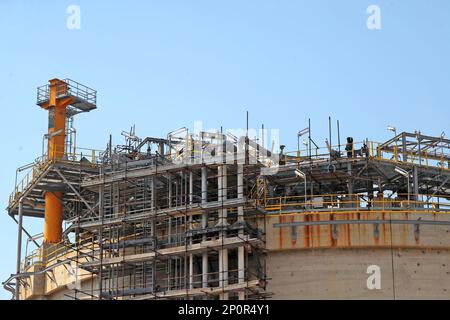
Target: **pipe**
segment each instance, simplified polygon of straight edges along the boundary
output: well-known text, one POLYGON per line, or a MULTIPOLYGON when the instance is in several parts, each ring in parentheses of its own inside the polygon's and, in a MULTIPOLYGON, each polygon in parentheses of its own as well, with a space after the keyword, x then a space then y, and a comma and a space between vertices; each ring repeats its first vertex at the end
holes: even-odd
MULTIPOLYGON (((99 187, 99 217, 102 223, 99 228, 99 250, 100 262, 102 265, 103 257, 103 229, 104 207, 104 186, 102 183, 99 187)), ((102 299, 103 285, 102 280, 103 276, 103 272, 102 267, 99 268, 98 279, 98 284, 99 292, 98 297, 100 301, 102 299)), ((103 168, 101 165, 100 170, 100 175, 103 176, 103 168)))
POLYGON ((341 156, 341 149, 340 134, 340 123, 338 119, 337 121, 337 128, 338 142, 338 146, 339 156, 341 156))
MULTIPOLYGON (((238 249, 238 283, 242 285, 245 281, 245 248, 241 245, 238 249)), ((238 163, 237 168, 237 195, 238 199, 243 199, 244 195, 243 191, 244 187, 243 178, 243 165, 238 163)), ((244 211, 243 206, 238 206, 238 216, 237 218, 238 222, 243 223, 244 221, 244 211)), ((238 296, 238 300, 245 300, 245 291, 239 291, 238 296)), ((244 238, 244 230, 243 229, 239 230, 239 237, 244 238)))
POLYGON ((330 152, 330 158, 331 160, 332 142, 332 131, 331 116, 329 116, 329 136, 330 152))
POLYGON ((311 121, 309 117, 308 122, 308 156, 310 160, 311 165, 312 163, 312 147, 311 143, 312 139, 311 134, 311 121))
MULTIPOLYGON (((21 255, 22 239, 22 235, 23 213, 23 199, 22 197, 19 201, 19 210, 18 215, 19 213, 18 222, 18 231, 17 252, 17 261, 16 272, 18 276, 21 273, 21 255)), ((16 278, 15 296, 15 300, 20 300, 20 282, 19 277, 16 278)))
POLYGON ((44 242, 53 244, 61 242, 62 236, 62 192, 45 192, 45 212, 44 235, 44 242))
MULTIPOLYGON (((65 153, 66 133, 67 106, 74 102, 73 98, 67 97, 68 87, 67 83, 58 79, 52 79, 49 86, 50 88, 48 104, 40 106, 49 112, 48 127, 48 155, 50 161, 58 160, 63 158, 65 153)), ((59 243, 62 239, 62 192, 46 192, 45 197, 45 213, 44 236, 44 243, 59 243)))
MULTIPOLYGON (((205 250, 202 255, 202 287, 207 289, 208 285, 208 254, 205 250)), ((201 189, 202 205, 203 205, 207 203, 207 172, 206 167, 202 167, 201 172, 201 189)), ((202 229, 205 230, 208 226, 208 219, 207 212, 203 212, 202 217, 202 229)), ((206 233, 204 233, 202 239, 204 241, 206 241, 206 233)))
MULTIPOLYGON (((219 252, 219 284, 224 287, 228 286, 228 249, 220 249, 219 252)), ((222 202, 227 199, 227 165, 218 165, 218 183, 219 201, 222 202)), ((223 208, 219 210, 219 222, 221 227, 225 228, 227 224, 227 208, 223 208)), ((228 300, 229 296, 228 292, 223 292, 225 293, 220 294, 220 300, 228 300)), ((222 239, 226 238, 227 234, 226 230, 224 228, 221 234, 222 239)))
MULTIPOLYGON (((194 277, 193 279, 194 269, 193 261, 194 255, 190 253, 189 258, 189 289, 193 289, 193 283, 194 277)), ((189 203, 192 207, 193 201, 193 172, 189 172, 189 203)), ((189 217, 189 230, 192 230, 192 221, 193 219, 191 214, 189 217)), ((192 245, 192 237, 190 237, 189 244, 192 245)))

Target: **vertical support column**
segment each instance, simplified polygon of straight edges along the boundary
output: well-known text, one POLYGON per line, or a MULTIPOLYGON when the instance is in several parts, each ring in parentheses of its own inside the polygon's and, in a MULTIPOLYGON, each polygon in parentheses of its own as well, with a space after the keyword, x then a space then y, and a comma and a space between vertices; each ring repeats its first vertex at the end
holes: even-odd
MULTIPOLYGON (((352 207, 354 206, 353 197, 353 188, 352 169, 352 163, 350 162, 349 161, 347 165, 347 169, 348 175, 349 177, 347 181, 347 185, 348 193, 350 198, 347 200, 351 200, 350 205, 352 207)), ((310 180, 312 180, 311 178, 310 180)), ((312 184, 312 181, 311 182, 312 184)))
POLYGON ((55 244, 61 242, 62 236, 62 214, 63 206, 62 199, 63 195, 62 192, 56 192, 47 191, 45 194, 45 209, 44 232, 44 243, 55 244))
MULTIPOLYGON (((168 207, 171 208, 172 206, 172 193, 173 195, 172 187, 173 183, 172 182, 172 178, 173 177, 169 176, 168 181, 168 207)), ((171 241, 171 233, 172 223, 172 219, 170 216, 168 219, 168 242, 170 245, 171 241)), ((171 259, 170 256, 167 260, 168 266, 169 271, 170 269, 171 263, 171 259)), ((170 277, 168 277, 168 281, 170 281, 170 277)), ((152 195, 153 193, 153 187, 152 189, 152 195)))
MULTIPOLYGON (((193 276, 194 272, 193 261, 194 255, 190 253, 189 258, 189 289, 193 289, 193 276)), ((193 203, 193 174, 191 171, 189 174, 189 203, 191 207, 193 203)), ((189 229, 191 232, 192 228, 192 213, 189 217, 189 229)), ((192 236, 191 236, 189 241, 189 245, 192 245, 192 236)))
MULTIPOLYGON (((18 224, 18 230, 17 251, 17 258, 16 273, 18 276, 21 272, 21 256, 22 240, 22 236, 23 214, 23 199, 22 197, 19 201, 18 224)), ((16 279, 15 296, 15 300, 20 300, 20 281, 18 277, 16 279)))
MULTIPOLYGON (((413 168, 413 175, 414 199, 413 197, 414 201, 418 201, 419 201, 419 187, 418 172, 418 168, 419 167, 415 166, 413 168)), ((417 202, 412 206, 415 207, 416 207, 417 203, 417 202)))
POLYGON ((151 179, 151 207, 152 211, 155 211, 156 209, 156 198, 157 200, 156 191, 156 179, 157 178, 153 177, 151 179))
POLYGON ((168 207, 171 208, 172 206, 172 180, 170 175, 168 178, 168 207))
POLYGON ((179 185, 178 181, 178 177, 176 177, 175 184, 175 207, 178 207, 180 205, 179 202, 179 190, 178 183, 179 185))
MULTIPOLYGON (((103 278, 102 274, 103 246, 103 228, 104 206, 104 186, 102 182, 99 187, 99 216, 101 223, 99 229, 99 245, 100 265, 98 277, 98 291, 99 289, 98 297, 100 301, 102 299, 102 295, 103 287, 102 278, 103 278)), ((103 170, 101 167, 100 169, 100 173, 102 177, 102 181, 104 178, 103 170)))
MULTIPOLYGON (((227 200, 227 187, 228 189, 227 180, 227 167, 228 166, 224 165, 222 167, 222 199, 223 201, 227 200)), ((222 223, 225 227, 228 223, 227 222, 227 208, 223 208, 222 211, 222 223)), ((223 233, 226 237, 226 231, 223 231, 223 233)))
MULTIPOLYGON (((201 170, 201 200, 203 205, 207 203, 207 169, 205 165, 201 170)), ((208 285, 208 253, 206 250, 202 255, 202 287, 207 289, 208 285)), ((202 218, 202 230, 205 230, 208 226, 208 213, 203 211, 202 218)), ((202 240, 206 242, 206 234, 204 232, 202 240)))
POLYGON ((117 182, 112 182, 112 191, 113 211, 114 215, 118 215, 120 211, 120 192, 119 183, 117 182))
MULTIPOLYGON (((402 133, 402 154, 403 158, 402 161, 407 162, 408 158, 406 143, 406 134, 404 133, 402 133)), ((398 160, 397 158, 396 160, 398 160)))
POLYGON ((161 141, 158 145, 158 152, 161 157, 164 157, 165 156, 164 151, 165 153, 164 148, 164 143, 162 142, 161 141))
MULTIPOLYGON (((52 161, 63 159, 65 154, 66 126, 67 106, 73 101, 70 99, 61 99, 67 92, 68 88, 66 83, 58 79, 51 79, 49 87, 49 100, 46 108, 49 114, 48 127, 48 158, 52 161)), ((62 241, 62 219, 63 213, 62 200, 63 196, 62 192, 51 192, 47 191, 45 194, 45 213, 44 236, 44 243, 56 244, 62 241)))
MULTIPOLYGON (((223 287, 228 286, 228 249, 219 249, 219 284, 223 287)), ((219 202, 223 201, 227 199, 227 169, 226 165, 218 165, 218 188, 219 202)), ((227 233, 225 229, 227 225, 227 208, 223 208, 219 210, 219 224, 223 229, 221 232, 221 238, 223 242, 227 235, 227 233)), ((228 300, 229 294, 227 293, 223 293, 219 295, 221 300, 228 300)))
MULTIPOLYGON (((238 283, 241 284, 245 282, 245 249, 243 245, 238 248, 238 283)), ((243 165, 238 163, 237 168, 237 196, 239 200, 242 200, 244 195, 243 194, 244 185, 243 178, 243 165)), ((239 206, 238 211, 237 222, 244 226, 244 210, 243 206, 239 206)), ((239 300, 245 300, 245 291, 239 291, 239 297, 238 295, 239 300)), ((240 238, 244 238, 244 229, 240 229, 238 233, 240 238)))
MULTIPOLYGON (((156 207, 156 198, 157 200, 156 193, 156 183, 154 175, 151 179, 151 209, 153 214, 151 222, 151 236, 155 252, 158 250, 157 246, 156 235, 156 229, 155 231, 156 225, 155 221, 156 207)), ((152 283, 153 291, 155 291, 156 287, 156 259, 153 260, 152 271, 152 283)))

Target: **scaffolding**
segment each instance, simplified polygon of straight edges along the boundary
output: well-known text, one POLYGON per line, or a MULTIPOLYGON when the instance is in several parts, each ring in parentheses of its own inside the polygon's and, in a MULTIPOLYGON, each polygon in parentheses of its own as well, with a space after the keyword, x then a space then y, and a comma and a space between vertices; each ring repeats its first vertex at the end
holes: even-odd
POLYGON ((98 287, 87 295, 101 299, 195 299, 199 298, 218 299, 258 299, 264 296, 265 277, 263 260, 264 230, 257 224, 256 217, 261 215, 247 197, 246 187, 252 183, 259 165, 242 164, 206 163, 197 160, 201 155, 195 153, 194 144, 199 143, 210 148, 217 148, 226 141, 224 135, 216 142, 197 140, 186 132, 187 139, 137 139, 131 131, 126 137, 127 143, 104 155, 99 175, 87 177, 80 186, 90 192, 99 206, 94 212, 75 217, 71 227, 80 239, 87 238, 95 239, 87 259, 78 266, 97 276, 98 287), (158 151, 151 153, 151 148, 156 145, 158 151), (145 145, 147 150, 140 152, 145 145), (174 162, 181 157, 179 163, 174 162))
MULTIPOLYGON (((418 235, 420 224, 448 226, 450 222, 440 217, 450 212, 450 139, 404 132, 383 143, 369 141, 355 142, 350 136, 344 145, 331 146, 331 135, 324 148, 319 148, 310 136, 305 148, 286 153, 282 145, 278 154, 265 149, 256 139, 240 138, 220 132, 191 133, 185 127, 173 131, 164 138, 138 137, 135 128, 122 132, 126 143, 114 146, 111 137, 103 151, 80 148, 76 145, 70 111, 65 156, 60 159, 50 159, 45 154, 26 167, 30 170, 17 180, 7 210, 14 221, 18 215, 20 249, 22 232, 28 236, 25 257, 16 273, 3 283, 4 287, 23 300, 57 293, 71 279, 58 279, 57 274, 75 275, 76 283, 64 296, 73 299, 263 299, 271 297, 267 285, 269 278, 266 272, 267 228, 291 228, 291 238, 296 240, 298 227, 308 229, 320 225, 333 226, 329 247, 335 245, 340 225, 373 224, 375 238, 380 224, 410 224, 418 235), (40 236, 31 236, 22 225, 22 217, 44 218, 44 193, 50 190, 62 190, 64 229, 62 242, 53 245, 39 243, 40 236), (273 216, 280 217, 279 222, 266 227, 266 219, 273 216), (301 216, 300 220, 284 221, 285 216, 301 216), (28 244, 37 246, 35 250, 28 252, 28 244), (47 289, 38 288, 43 282, 47 289), (274 169, 269 175, 266 169, 274 169)), ((73 96, 86 106, 93 101, 87 87, 75 86, 68 81, 73 96)), ((304 248, 314 247, 315 240, 309 235, 304 248)), ((45 87, 38 90, 38 100, 45 95, 45 87)))
MULTIPOLYGON (((12 280, 19 277, 24 288, 31 286, 25 279, 47 271, 61 264, 73 265, 82 270, 79 275, 81 282, 89 279, 90 287, 75 288, 69 297, 76 299, 263 299, 271 296, 266 290, 267 278, 265 271, 266 237, 266 216, 293 214, 305 215, 302 222, 275 224, 276 228, 322 225, 391 223, 396 224, 446 224, 445 221, 415 220, 413 214, 441 214, 450 212, 450 194, 449 141, 442 138, 428 139, 416 153, 417 144, 409 143, 410 149, 397 149, 394 139, 385 143, 365 142, 342 146, 345 152, 338 151, 341 147, 316 148, 314 153, 304 150, 279 154, 276 174, 266 176, 260 173, 268 161, 262 156, 264 148, 247 138, 244 148, 238 146, 238 141, 229 135, 204 133, 194 136, 185 129, 178 132, 178 137, 139 139, 133 129, 124 134, 127 143, 113 147, 111 139, 103 152, 88 152, 90 160, 80 154, 76 161, 69 159, 49 163, 37 162, 38 169, 32 167, 33 178, 18 189, 10 198, 9 212, 13 217, 21 207, 26 216, 41 216, 42 191, 61 184, 65 185, 64 201, 65 241, 59 245, 42 247, 27 255, 20 274, 5 283, 12 290, 12 280), (313 221, 305 218, 313 214, 326 214, 331 221, 313 221), (411 173, 411 179, 405 179, 395 171, 398 166, 411 173), (391 215, 407 213, 411 218, 396 221, 391 215), (370 215, 354 220, 347 218, 354 213, 370 215), (307 179, 298 179, 296 169, 306 173, 307 179), (30 266, 42 268, 27 273, 30 266), (216 155, 211 159, 204 158, 207 153, 216 155)), ((397 139, 410 135, 402 132, 397 139)))

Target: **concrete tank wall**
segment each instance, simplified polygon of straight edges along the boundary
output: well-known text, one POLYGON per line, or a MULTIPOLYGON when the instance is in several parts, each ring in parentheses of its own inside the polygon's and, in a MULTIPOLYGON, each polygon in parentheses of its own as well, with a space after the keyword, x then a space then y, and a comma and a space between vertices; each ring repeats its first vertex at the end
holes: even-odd
MULTIPOLYGON (((450 299, 450 250, 442 249, 394 249, 392 258, 391 250, 387 248, 357 249, 331 249, 290 250, 268 251, 266 258, 266 272, 269 279, 267 289, 273 299, 393 299, 393 284, 395 284, 396 299, 450 299), (367 274, 367 268, 371 265, 376 265, 380 267, 381 277, 381 289, 368 290, 367 285, 367 279, 371 274, 367 274), (395 274, 393 283, 392 260, 395 274)), ((37 298, 55 300, 73 299, 74 291, 65 286, 58 291, 37 298)), ((98 287, 97 280, 92 284, 88 279, 81 284, 81 291, 90 292, 91 286, 98 287)), ((89 299, 89 297, 78 294, 78 298, 89 299)))
MULTIPOLYGON (((398 299, 450 299, 450 226, 446 224, 381 224, 376 227, 373 223, 365 224, 344 224, 333 226, 327 223, 319 226, 276 226, 281 223, 346 220, 382 220, 389 216, 382 213, 322 214, 267 215, 264 219, 257 220, 258 225, 265 230, 266 250, 265 262, 268 281, 267 291, 273 299, 392 299, 394 295, 398 299), (367 270, 370 265, 380 266, 381 275, 381 289, 368 290, 367 283, 369 276, 367 270)), ((43 287, 44 297, 35 297, 47 299, 67 299, 74 294, 67 285, 68 280, 64 267, 60 265, 54 273, 55 279, 51 281, 47 278, 47 285, 43 287)), ((449 222, 449 215, 419 215, 399 212, 391 217, 396 220, 427 220, 449 222)), ((98 283, 89 276, 82 283, 82 291, 90 292, 91 286, 97 287, 98 283)), ((35 280, 30 287, 32 289, 43 283, 35 280)))
MULTIPOLYGON (((300 222, 347 220, 381 220, 388 219, 389 215, 381 213, 365 213, 334 214, 318 214, 268 215, 265 220, 266 232, 266 247, 268 251, 266 259, 266 272, 269 279, 267 291, 272 293, 272 299, 393 299, 395 286, 395 298, 400 299, 450 299, 450 226, 446 224, 378 224, 353 224, 301 226, 278 225, 300 222), (372 265, 380 266, 381 276, 381 289, 368 290, 367 280, 371 274, 367 274, 367 268, 372 265)), ((392 214, 392 220, 427 220, 448 222, 450 217, 444 214, 434 215, 419 215, 411 213, 392 214)))
POLYGON ((393 251, 393 261, 390 249, 334 249, 296 250, 269 252, 266 261, 266 271, 269 278, 267 291, 272 293, 272 299, 393 299, 393 284, 395 285, 395 291, 396 299, 450 299, 450 250, 414 249, 397 249, 393 251), (371 264, 380 266, 381 284, 381 289, 368 290, 367 279, 371 274, 367 274, 367 269, 371 264), (395 275, 393 282, 392 261, 395 275))

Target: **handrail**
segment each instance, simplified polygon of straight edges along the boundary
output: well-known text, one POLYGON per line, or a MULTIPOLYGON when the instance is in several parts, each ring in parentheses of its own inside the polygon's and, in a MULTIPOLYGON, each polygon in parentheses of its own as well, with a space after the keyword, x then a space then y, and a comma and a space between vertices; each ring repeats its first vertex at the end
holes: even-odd
MULTIPOLYGON (((70 95, 81 99, 96 106, 96 102, 97 91, 73 80, 67 78, 57 84, 56 87, 57 92, 61 95, 70 95)), ((49 100, 50 94, 50 85, 46 84, 41 86, 37 88, 37 104, 39 105, 49 100)))
MULTIPOLYGON (((57 259, 77 251, 78 250, 73 247, 77 244, 69 241, 65 241, 56 245, 48 247, 43 246, 39 248, 34 249, 30 254, 25 257, 22 263, 21 270, 25 270, 31 266, 46 266, 50 264, 57 259)), ((93 249, 91 246, 88 251, 92 251, 93 249)), ((80 249, 83 251, 83 248, 80 249)), ((78 245, 80 246, 80 242, 78 245)), ((95 244, 94 242, 91 243, 95 244)))
POLYGON ((438 199, 442 199, 445 201, 435 201, 422 194, 397 194, 397 198, 389 198, 379 195, 370 199, 361 199, 368 196, 364 194, 321 194, 317 195, 299 195, 272 197, 266 197, 260 201, 266 211, 281 211, 299 207, 307 212, 315 209, 319 209, 332 212, 336 209, 347 209, 353 211, 357 211, 360 209, 375 211, 383 211, 394 208, 401 208, 416 211, 423 208, 425 212, 433 212, 438 211, 443 212, 450 211, 450 199, 449 195, 435 195, 431 198, 438 199), (427 200, 416 200, 422 197, 427 200))
MULTIPOLYGON (((33 184, 48 167, 50 164, 56 162, 49 158, 47 154, 45 154, 37 158, 36 158, 32 166, 29 170, 25 172, 22 178, 18 181, 14 187, 14 191, 9 195, 9 208, 13 205, 28 188, 29 186, 33 184)), ((100 150, 77 147, 75 152, 66 155, 67 159, 58 159, 57 162, 67 162, 71 163, 80 161, 84 158, 91 162, 91 163, 95 165, 100 161, 99 156, 102 151, 100 150)))
POLYGON ((406 159, 403 159, 403 153, 399 153, 399 146, 394 146, 391 148, 381 148, 382 143, 373 141, 364 141, 360 142, 353 142, 351 150, 345 150, 346 144, 336 145, 329 147, 314 147, 314 154, 309 155, 309 151, 308 148, 285 152, 283 155, 290 156, 290 161, 302 162, 306 160, 323 159, 330 158, 330 153, 329 149, 333 150, 331 156, 335 157, 338 156, 342 158, 356 158, 365 156, 372 158, 379 160, 391 161, 400 164, 405 163, 440 168, 438 169, 450 170, 450 149, 445 152, 444 151, 437 153, 436 151, 422 150, 420 155, 413 151, 405 152, 406 159), (365 151, 365 155, 363 153, 365 151))
POLYGON ((9 207, 25 192, 25 190, 39 178, 40 174, 46 170, 51 162, 49 160, 47 155, 43 155, 43 156, 36 158, 35 162, 34 162, 32 167, 26 172, 20 181, 15 184, 14 190, 9 197, 9 207))

